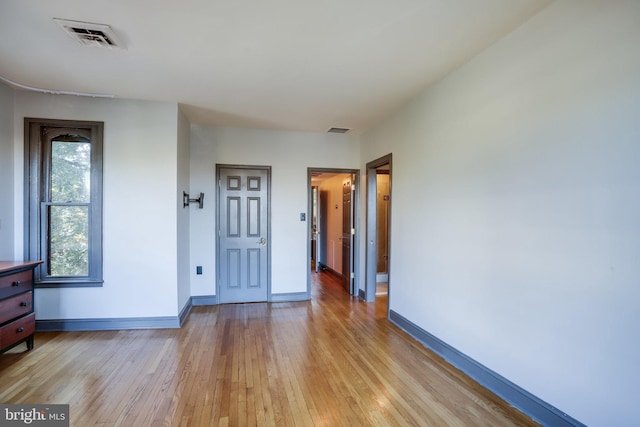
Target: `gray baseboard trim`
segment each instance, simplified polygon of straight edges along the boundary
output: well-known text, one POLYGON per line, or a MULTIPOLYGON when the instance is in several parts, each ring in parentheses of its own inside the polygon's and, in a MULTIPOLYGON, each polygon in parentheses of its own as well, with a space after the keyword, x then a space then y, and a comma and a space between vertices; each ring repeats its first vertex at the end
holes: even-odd
POLYGON ((201 296, 192 296, 191 298, 191 302, 192 306, 200 306, 217 305, 218 303, 217 296, 215 295, 205 295, 201 296))
POLYGON ((36 320, 36 331, 40 332, 55 331, 89 331, 112 330, 141 329, 153 329, 180 328, 181 323, 179 316, 168 316, 166 317, 123 318, 72 319, 62 319, 36 320))
POLYGON ((179 314, 178 319, 179 317, 179 327, 183 327, 182 326, 187 319, 190 312, 192 308, 192 303, 191 298, 189 298, 186 303, 185 305, 179 314))
POLYGON ((388 273, 377 273, 376 276, 376 281, 377 283, 384 282, 388 282, 388 273))
POLYGON ((421 343, 442 357, 448 362, 503 399, 536 421, 545 426, 573 426, 586 427, 585 425, 553 406, 530 393, 478 362, 416 325, 391 309, 389 316, 390 321, 413 337, 421 343))
POLYGON ((288 302, 301 301, 305 301, 310 299, 310 294, 307 292, 296 292, 292 293, 286 293, 272 294, 270 302, 288 302))

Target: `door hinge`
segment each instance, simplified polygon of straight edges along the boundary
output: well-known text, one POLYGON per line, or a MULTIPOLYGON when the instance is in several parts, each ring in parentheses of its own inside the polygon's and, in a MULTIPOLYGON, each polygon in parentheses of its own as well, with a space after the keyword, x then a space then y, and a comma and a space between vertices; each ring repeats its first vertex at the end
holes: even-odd
POLYGON ((352 228, 351 231, 351 235, 355 235, 355 228, 352 228))
POLYGON ((352 185, 351 188, 352 191, 355 191, 356 188, 355 185, 352 185))
POLYGON ((355 273, 353 272, 350 273, 350 278, 353 279, 355 278, 355 273))

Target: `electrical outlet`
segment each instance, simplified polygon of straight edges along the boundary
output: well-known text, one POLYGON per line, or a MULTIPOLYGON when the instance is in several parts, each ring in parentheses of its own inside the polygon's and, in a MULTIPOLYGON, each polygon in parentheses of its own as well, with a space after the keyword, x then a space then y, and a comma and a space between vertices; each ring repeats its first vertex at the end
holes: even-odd
POLYGON ((196 273, 197 275, 201 275, 203 274, 202 271, 202 266, 197 266, 196 269, 196 273))

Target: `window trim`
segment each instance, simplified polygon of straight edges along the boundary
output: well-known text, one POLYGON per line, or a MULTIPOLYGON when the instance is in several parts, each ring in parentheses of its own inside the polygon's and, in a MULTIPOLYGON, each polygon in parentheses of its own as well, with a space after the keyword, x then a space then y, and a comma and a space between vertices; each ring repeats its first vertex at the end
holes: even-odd
POLYGON ((34 286, 41 288, 84 287, 99 287, 103 285, 103 211, 102 207, 103 195, 103 122, 47 119, 35 118, 24 118, 25 173, 24 200, 25 217, 24 232, 24 253, 25 259, 45 261, 34 270, 34 286), (44 221, 41 205, 46 204, 44 187, 50 184, 43 181, 49 172, 45 163, 45 156, 43 132, 44 128, 75 129, 84 133, 88 131, 91 136, 91 194, 89 214, 89 276, 73 277, 47 277, 46 272, 46 246, 47 239, 43 227, 44 221))

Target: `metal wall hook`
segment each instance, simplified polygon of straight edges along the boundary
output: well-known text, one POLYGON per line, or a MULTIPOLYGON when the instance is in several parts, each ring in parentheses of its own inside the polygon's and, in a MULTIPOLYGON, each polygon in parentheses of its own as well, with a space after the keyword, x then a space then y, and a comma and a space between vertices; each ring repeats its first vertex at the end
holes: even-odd
POLYGON ((200 193, 200 197, 196 199, 191 199, 189 198, 189 194, 184 191, 183 192, 183 208, 184 208, 188 207, 190 203, 198 203, 199 209, 203 209, 203 205, 204 193, 202 192, 200 193))

